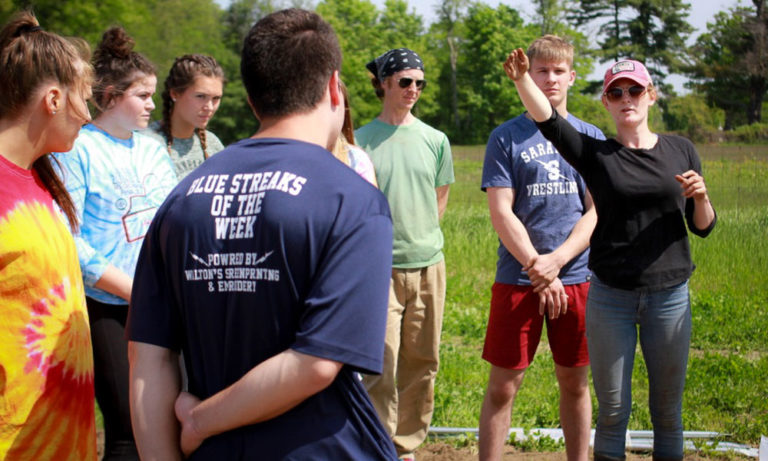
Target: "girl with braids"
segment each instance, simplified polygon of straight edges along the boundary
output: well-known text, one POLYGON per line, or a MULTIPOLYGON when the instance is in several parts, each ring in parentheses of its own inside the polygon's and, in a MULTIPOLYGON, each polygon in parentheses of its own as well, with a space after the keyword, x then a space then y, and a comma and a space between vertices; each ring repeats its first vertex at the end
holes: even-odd
POLYGON ((90 120, 86 99, 90 97, 92 72, 84 43, 72 43, 55 34, 43 30, 30 12, 20 12, 0 32, 0 138, 0 303, 3 318, 0 328, 0 459, 41 459, 96 460, 96 436, 94 412, 93 363, 82 280, 74 241, 65 221, 77 229, 77 219, 73 202, 53 168, 50 152, 70 150, 82 125, 90 120))
POLYGON ((105 436, 105 460, 139 459, 131 428, 128 394, 128 358, 124 330, 136 262, 143 239, 156 210, 176 183, 173 166, 163 146, 150 137, 137 131, 147 127, 154 106, 152 99, 157 82, 155 67, 142 55, 133 51, 133 41, 122 28, 115 27, 106 31, 94 54, 95 82, 93 89, 93 101, 97 114, 92 123, 83 127, 72 152, 58 156, 63 166, 63 177, 74 202, 80 227, 75 237, 83 276, 94 352, 95 386, 96 398, 104 418, 105 436))
POLYGON ((214 58, 200 54, 189 54, 177 58, 170 70, 165 82, 165 88, 162 94, 163 109, 162 120, 152 123, 148 132, 153 134, 165 145, 172 159, 179 181, 211 155, 223 149, 223 145, 216 135, 205 129, 208 123, 218 109, 222 96, 225 77, 221 67, 214 58))

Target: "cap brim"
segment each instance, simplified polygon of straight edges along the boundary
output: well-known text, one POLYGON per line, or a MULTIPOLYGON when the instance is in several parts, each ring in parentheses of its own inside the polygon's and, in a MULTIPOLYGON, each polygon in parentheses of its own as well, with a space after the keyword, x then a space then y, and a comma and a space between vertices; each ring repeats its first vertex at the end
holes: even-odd
POLYGON ((638 76, 630 74, 624 74, 620 73, 611 77, 608 82, 604 83, 602 92, 605 92, 609 88, 611 84, 618 80, 623 79, 627 79, 633 81, 638 84, 646 88, 651 82, 646 79, 644 79, 638 76))

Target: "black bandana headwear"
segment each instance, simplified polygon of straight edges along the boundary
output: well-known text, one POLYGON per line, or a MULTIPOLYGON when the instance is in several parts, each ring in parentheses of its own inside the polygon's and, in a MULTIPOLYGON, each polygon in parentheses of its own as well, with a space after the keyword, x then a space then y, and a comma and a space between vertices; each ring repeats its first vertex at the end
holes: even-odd
POLYGON ((407 48, 396 48, 388 51, 366 64, 366 68, 381 81, 385 78, 399 71, 411 69, 415 69, 424 70, 423 63, 421 59, 417 53, 407 48))

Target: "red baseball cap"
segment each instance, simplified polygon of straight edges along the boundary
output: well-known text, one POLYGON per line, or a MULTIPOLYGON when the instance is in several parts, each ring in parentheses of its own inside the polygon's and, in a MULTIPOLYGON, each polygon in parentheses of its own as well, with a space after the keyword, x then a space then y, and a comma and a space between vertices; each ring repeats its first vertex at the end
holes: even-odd
POLYGON ((641 62, 633 60, 623 60, 617 62, 609 67, 605 72, 603 88, 604 93, 614 81, 623 78, 629 79, 644 87, 652 84, 652 79, 646 68, 641 62))

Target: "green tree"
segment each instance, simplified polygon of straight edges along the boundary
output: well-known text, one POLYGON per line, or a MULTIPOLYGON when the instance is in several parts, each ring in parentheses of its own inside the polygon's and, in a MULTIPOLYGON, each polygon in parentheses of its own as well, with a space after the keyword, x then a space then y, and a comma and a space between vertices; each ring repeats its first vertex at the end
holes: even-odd
POLYGON ((125 25, 151 21, 151 16, 145 2, 137 0, 70 0, 66 1, 54 0, 10 0, 11 10, 29 9, 33 11, 44 28, 63 35, 82 37, 92 44, 98 43, 103 32, 108 27, 116 24, 125 25))
POLYGON ((720 109, 712 109, 707 105, 705 96, 697 93, 691 93, 684 96, 675 97, 670 99, 663 114, 663 118, 667 129, 684 135, 695 142, 707 141, 707 134, 718 131, 724 121, 724 112, 720 109))
POLYGON ((543 35, 549 34, 562 35, 568 26, 568 5, 571 0, 534 0, 533 2, 536 8, 536 18, 534 22, 540 27, 540 34, 543 35))
MULTIPOLYGON (((353 120, 357 126, 367 123, 381 111, 381 105, 370 83, 370 75, 365 65, 373 59, 389 49, 400 47, 407 47, 415 50, 422 56, 429 79, 431 70, 435 68, 433 58, 422 52, 425 45, 422 19, 412 11, 408 12, 408 3, 403 0, 386 0, 383 11, 379 11, 370 0, 325 0, 317 5, 317 12, 333 26, 338 36, 344 56, 342 68, 342 77, 348 89, 353 120)), ((423 96, 417 109, 434 106, 428 90, 423 96)))
POLYGON ((503 71, 502 65, 510 51, 517 47, 526 47, 538 34, 539 30, 533 25, 525 25, 518 11, 502 4, 495 8, 482 4, 474 4, 469 9, 466 25, 467 43, 459 59, 459 73, 460 109, 462 113, 461 129, 452 141, 464 144, 484 143, 492 129, 523 110, 514 86, 503 71))
POLYGON ((708 24, 708 31, 699 37, 691 52, 694 62, 690 73, 697 83, 693 86, 707 95, 707 103, 720 108, 725 112, 725 129, 730 130, 741 124, 751 124, 761 121, 762 107, 768 88, 768 39, 765 32, 768 27, 764 0, 754 0, 755 8, 745 7, 735 7, 716 15, 713 22, 708 24))
POLYGON ((378 22, 380 13, 370 0, 327 0, 318 4, 317 12, 333 26, 337 34, 344 55, 341 74, 348 91, 353 120, 357 126, 365 123, 376 115, 380 109, 380 104, 374 93, 365 64, 383 52, 384 45, 378 36, 378 22))
POLYGON ((463 40, 463 29, 469 0, 442 0, 435 8, 438 19, 429 31, 433 36, 433 46, 430 50, 438 53, 438 58, 443 68, 448 70, 443 74, 447 76, 447 91, 449 95, 451 114, 451 123, 453 130, 459 131, 460 125, 458 82, 457 78, 458 72, 458 59, 463 40))
POLYGON ((656 82, 664 91, 672 92, 671 86, 663 86, 664 80, 668 73, 681 71, 686 65, 685 59, 688 55, 685 41, 693 30, 686 19, 691 6, 683 0, 578 0, 575 8, 571 8, 569 17, 576 28, 588 24, 598 27, 599 49, 598 53, 602 62, 630 58, 644 62, 656 82))
POLYGON ((225 144, 233 142, 253 135, 257 130, 259 125, 247 102, 247 93, 242 83, 240 71, 240 57, 243 40, 254 23, 266 15, 283 8, 292 7, 302 7, 311 9, 313 2, 306 0, 233 0, 221 15, 222 31, 221 40, 224 50, 216 56, 224 69, 228 80, 218 113, 210 122, 209 128, 219 136, 225 144))

